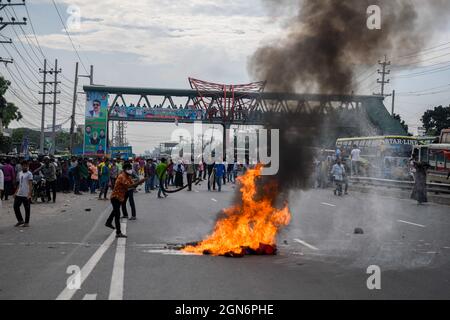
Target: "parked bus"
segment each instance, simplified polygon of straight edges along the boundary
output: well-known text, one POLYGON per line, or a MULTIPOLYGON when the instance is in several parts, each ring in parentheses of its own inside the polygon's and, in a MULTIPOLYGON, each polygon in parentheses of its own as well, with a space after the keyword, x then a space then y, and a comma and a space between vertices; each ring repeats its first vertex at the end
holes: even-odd
POLYGON ((412 156, 416 161, 425 163, 430 166, 428 170, 427 180, 428 182, 443 183, 449 184, 450 180, 448 179, 450 171, 450 142, 445 144, 437 144, 423 145, 415 146, 413 152, 412 156))
POLYGON ((361 151, 361 166, 363 170, 363 175, 369 177, 373 177, 398 180, 410 180, 409 167, 409 162, 414 146, 420 145, 417 138, 408 136, 375 136, 373 137, 347 138, 338 139, 335 146, 340 149, 343 154, 344 160, 349 158, 353 146, 356 145, 361 151))
POLYGON ((441 132, 440 138, 439 140, 441 144, 450 144, 450 128, 448 129, 443 129, 441 132))

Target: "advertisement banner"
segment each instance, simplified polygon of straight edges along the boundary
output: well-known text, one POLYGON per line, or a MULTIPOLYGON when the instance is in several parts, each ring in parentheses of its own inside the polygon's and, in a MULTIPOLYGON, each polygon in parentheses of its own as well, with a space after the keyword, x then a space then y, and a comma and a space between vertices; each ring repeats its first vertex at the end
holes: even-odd
POLYGON ((106 155, 107 143, 108 107, 108 94, 96 92, 86 92, 87 98, 85 116, 84 150, 84 155, 98 156, 102 156, 106 155))
POLYGON ((203 115, 201 110, 186 109, 178 108, 180 109, 158 108, 147 108, 132 106, 115 106, 112 110, 110 115, 110 119, 115 120, 120 120, 124 121, 131 120, 178 120, 188 120, 193 121, 201 119, 203 115))
POLYGON ((131 146, 127 146, 125 147, 111 147, 111 157, 114 158, 119 158, 128 160, 129 158, 133 157, 133 153, 132 148, 131 146))

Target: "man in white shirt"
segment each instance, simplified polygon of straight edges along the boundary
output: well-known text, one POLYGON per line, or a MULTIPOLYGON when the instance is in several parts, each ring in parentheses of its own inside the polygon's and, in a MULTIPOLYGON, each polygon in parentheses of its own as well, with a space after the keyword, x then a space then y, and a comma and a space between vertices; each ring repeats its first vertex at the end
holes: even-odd
POLYGON ((360 165, 360 155, 361 151, 355 144, 351 152, 351 157, 352 171, 353 175, 359 175, 360 173, 360 169, 359 171, 360 165))
POLYGON ((27 161, 22 161, 22 171, 20 172, 18 181, 19 183, 15 194, 14 205, 14 211, 18 222, 15 227, 23 226, 21 227, 29 227, 30 215, 30 205, 32 192, 32 188, 33 174, 28 170, 28 166, 29 166, 27 161), (20 209, 21 204, 25 209, 25 222, 23 219, 20 209))

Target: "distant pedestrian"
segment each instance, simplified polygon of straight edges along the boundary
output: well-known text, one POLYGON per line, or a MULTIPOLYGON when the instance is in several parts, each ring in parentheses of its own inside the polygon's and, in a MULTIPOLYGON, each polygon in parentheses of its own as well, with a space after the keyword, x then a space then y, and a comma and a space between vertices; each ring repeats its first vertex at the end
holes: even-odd
MULTIPOLYGON (((122 214, 123 214, 122 218, 124 218, 128 219, 127 202, 131 203, 130 204, 131 209, 132 213, 132 218, 131 216, 130 220, 136 220, 136 207, 134 199, 134 194, 137 188, 133 187, 126 192, 124 202, 123 200, 122 207, 122 214)), ((133 182, 138 182, 139 180, 139 174, 133 169, 131 174, 131 178, 133 182)), ((144 181, 146 180, 144 177, 144 181)), ((139 167, 138 170, 140 170, 139 167)))
POLYGON ((156 168, 156 172, 159 182, 158 198, 162 198, 161 194, 163 194, 165 198, 167 195, 164 191, 164 184, 166 183, 167 175, 167 171, 168 167, 166 162, 168 161, 164 158, 162 158, 161 161, 156 168))
POLYGON ((339 158, 336 163, 337 164, 334 164, 331 170, 331 174, 334 180, 336 187, 333 194, 337 195, 342 196, 342 185, 344 181, 345 171, 345 169, 340 160, 339 158))
POLYGON ((355 143, 351 152, 351 158, 352 170, 352 174, 357 176, 360 175, 360 166, 361 156, 360 158, 361 151, 355 143))
POLYGON ((192 191, 192 183, 194 178, 195 172, 195 168, 193 163, 191 162, 186 165, 186 171, 188 187, 188 191, 192 191))
POLYGON ((211 191, 211 186, 214 191, 216 188, 215 173, 214 169, 215 165, 215 161, 214 163, 210 164, 207 165, 208 178, 208 182, 207 187, 208 185, 208 191, 211 191))
POLYGON ((110 174, 111 168, 109 163, 109 159, 105 159, 98 167, 98 171, 100 190, 99 199, 101 199, 103 194, 104 195, 104 199, 107 200, 107 194, 109 186, 110 180, 110 174))
POLYGON ((123 167, 124 172, 122 172, 117 179, 114 190, 111 195, 111 203, 113 207, 113 210, 107 220, 105 226, 116 230, 116 238, 126 238, 126 235, 122 234, 121 230, 120 219, 120 212, 121 206, 125 199, 126 194, 130 188, 134 188, 141 184, 145 182, 145 178, 135 183, 132 182, 131 176, 133 172, 131 164, 127 163, 123 167), (112 224, 113 219, 115 222, 115 228, 112 224))
POLYGON ((23 226, 24 227, 29 227, 30 217, 30 207, 32 192, 32 187, 33 175, 28 169, 28 162, 23 160, 22 165, 22 171, 19 175, 19 184, 17 190, 16 188, 14 203, 14 211, 18 222, 15 227, 23 226), (20 208, 23 204, 25 211, 25 221, 23 218, 20 208))
POLYGON ((110 179, 111 187, 113 190, 115 186, 115 182, 118 177, 119 173, 119 170, 115 160, 113 160, 112 163, 110 171, 110 179))
POLYGON ((414 176, 415 180, 413 189, 411 194, 411 198, 417 201, 419 205, 423 204, 428 202, 427 195, 427 170, 429 167, 429 165, 421 162, 413 161, 414 169, 415 169, 414 176))
POLYGON ((1 200, 3 200, 7 201, 9 196, 14 193, 13 192, 15 179, 16 179, 15 175, 15 170, 11 163, 9 159, 5 159, 5 165, 3 165, 2 169, 4 177, 4 189, 1 195, 1 200))
POLYGON ((225 174, 225 165, 222 163, 224 162, 219 162, 214 165, 215 176, 215 180, 217 184, 218 188, 218 191, 221 192, 221 190, 223 178, 225 174))
POLYGON ((47 201, 50 202, 52 199, 54 204, 56 201, 56 183, 57 181, 56 168, 53 162, 52 163, 50 159, 47 155, 45 158, 44 156, 44 163, 40 168, 36 169, 33 173, 34 174, 41 172, 45 179, 45 185, 47 201), (52 191, 52 195, 51 197, 50 188, 52 191))
POLYGON ((179 188, 183 187, 183 177, 185 169, 183 164, 181 160, 179 160, 177 164, 174 168, 175 174, 175 186, 179 188))
POLYGON ((145 188, 145 192, 150 194, 151 190, 154 190, 154 186, 156 171, 156 167, 153 161, 153 159, 148 159, 144 167, 144 173, 147 180, 146 179, 145 188))

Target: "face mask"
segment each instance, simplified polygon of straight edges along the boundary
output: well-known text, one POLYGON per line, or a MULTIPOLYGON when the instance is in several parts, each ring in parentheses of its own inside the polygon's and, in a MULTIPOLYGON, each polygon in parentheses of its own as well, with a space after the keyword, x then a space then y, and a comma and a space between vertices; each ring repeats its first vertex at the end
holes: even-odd
POLYGON ((133 171, 131 170, 126 170, 126 173, 130 175, 131 175, 133 171))

